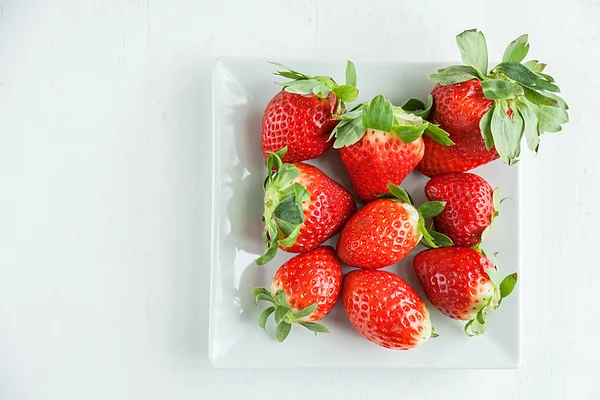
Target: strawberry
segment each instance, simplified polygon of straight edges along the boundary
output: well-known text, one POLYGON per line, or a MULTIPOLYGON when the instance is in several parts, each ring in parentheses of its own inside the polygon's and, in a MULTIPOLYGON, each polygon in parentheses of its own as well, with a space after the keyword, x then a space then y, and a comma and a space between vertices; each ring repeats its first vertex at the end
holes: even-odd
POLYGON ((521 63, 529 51, 528 36, 524 34, 508 45, 500 64, 488 71, 487 45, 483 33, 476 30, 467 30, 458 35, 456 39, 464 65, 454 65, 440 70, 428 78, 438 83, 432 91, 434 103, 429 119, 448 132, 455 146, 444 147, 425 137, 425 152, 417 170, 426 175, 431 176, 449 172, 464 172, 489 162, 499 157, 502 162, 512 165, 518 161, 522 137, 525 136, 527 147, 537 153, 541 135, 545 132, 559 132, 562 124, 568 122, 567 105, 556 93, 560 91, 552 77, 542 72, 547 65, 534 60, 521 63))
POLYGON ((291 324, 297 323, 316 333, 320 332, 329 333, 328 328, 316 322, 322 319, 334 308, 340 293, 342 281, 342 270, 333 248, 327 246, 323 246, 293 257, 281 266, 276 273, 272 281, 270 291, 264 288, 256 288, 252 289, 252 295, 256 297, 256 301, 265 300, 274 304, 262 312, 259 318, 259 325, 266 330, 266 321, 273 312, 277 326, 276 333, 277 341, 282 342, 287 337, 291 329, 291 324))
POLYGON ((469 336, 482 334, 485 330, 485 317, 493 312, 513 290, 517 281, 517 274, 513 273, 500 282, 498 272, 493 263, 480 253, 472 249, 463 247, 445 247, 423 251, 416 255, 413 261, 414 269, 428 299, 435 308, 450 318, 469 321, 465 327, 465 331, 469 336))
POLYGON ((340 149, 340 154, 349 176, 351 184, 360 199, 366 203, 377 198, 377 195, 386 193, 388 181, 398 186, 416 166, 423 156, 424 148, 422 136, 424 132, 439 141, 444 145, 452 145, 446 133, 423 119, 420 115, 411 114, 399 107, 393 106, 390 101, 378 94, 372 101, 360 105, 350 112, 333 118, 342 120, 331 133, 336 137, 334 148, 340 149))
POLYGON ((303 163, 282 163, 281 157, 285 155, 286 148, 276 153, 271 153, 267 161, 268 175, 264 186, 265 194, 264 198, 265 206, 263 216, 265 226, 263 237, 267 250, 256 262, 261 266, 274 258, 278 247, 286 251, 296 253, 312 250, 337 233, 346 221, 355 211, 356 205, 352 195, 342 186, 328 177, 319 168, 303 163))
POLYGON ((287 70, 274 73, 291 80, 282 84, 283 88, 268 104, 263 114, 261 144, 264 158, 267 159, 270 153, 277 151, 287 146, 288 150, 282 161, 286 162, 294 162, 317 158, 332 146, 327 139, 338 122, 332 117, 341 113, 345 107, 344 102, 350 102, 355 100, 358 94, 356 87, 356 72, 353 64, 348 60, 346 72, 347 85, 338 85, 332 78, 325 76, 311 76, 300 73, 280 64, 274 64, 287 70))
POLYGON ((498 189, 493 190, 489 183, 479 176, 471 173, 450 173, 433 177, 425 186, 425 194, 428 200, 445 202, 445 208, 440 214, 434 217, 435 227, 437 231, 449 237, 457 246, 472 247, 480 243, 485 230, 490 226, 493 220, 498 214, 498 210, 500 202, 498 189))
POLYGON ((355 329, 369 340, 385 348, 403 350, 411 349, 433 337, 437 336, 431 323, 428 310, 423 301, 408 284, 396 275, 386 271, 370 270, 354 270, 346 275, 343 282, 342 295, 342 301, 345 312, 355 329))
POLYGON ((437 247, 435 240, 425 227, 424 218, 431 217, 440 213, 444 207, 443 203, 437 202, 425 202, 418 210, 413 206, 407 193, 404 189, 389 183, 388 188, 391 194, 387 197, 378 199, 366 205, 355 213, 347 222, 342 229, 337 246, 338 257, 349 266, 371 269, 382 268, 396 263, 408 254, 419 242, 423 238, 431 247, 437 247))

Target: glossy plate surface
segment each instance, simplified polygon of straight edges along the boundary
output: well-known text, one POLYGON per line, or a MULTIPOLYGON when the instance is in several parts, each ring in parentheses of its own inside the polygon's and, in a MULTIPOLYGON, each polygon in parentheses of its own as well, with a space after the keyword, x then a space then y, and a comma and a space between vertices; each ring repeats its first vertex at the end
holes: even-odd
MULTIPOLYGON (((436 331, 440 336, 411 351, 393 351, 382 348, 368 341, 356 332, 347 319, 340 303, 323 321, 332 333, 316 336, 302 327, 294 326, 287 340, 281 345, 274 338, 274 322, 270 321, 267 334, 259 328, 257 319, 266 304, 255 305, 250 292, 256 286, 269 287, 270 281, 279 266, 294 255, 279 251, 275 259, 265 267, 257 266, 253 261, 264 251, 261 236, 263 225, 261 221, 263 193, 262 185, 266 173, 260 148, 261 118, 265 106, 279 88, 272 83, 279 78, 271 74, 276 68, 263 60, 238 58, 221 58, 216 61, 214 73, 213 183, 212 260, 209 349, 209 356, 214 366, 222 368, 400 367, 409 368, 514 368, 520 365, 520 282, 513 294, 487 319, 487 331, 482 337, 470 338, 463 333, 464 322, 450 320, 428 305, 436 331)), ((473 171, 486 179, 494 187, 500 187, 502 195, 513 198, 503 203, 488 240, 483 247, 488 254, 498 252, 497 261, 502 277, 519 269, 519 166, 508 167, 496 161, 473 171)), ((433 85, 425 76, 441 66, 431 63, 356 63, 360 97, 352 106, 382 93, 400 106, 407 97, 418 97, 425 100, 433 85)), ((339 82, 344 80, 345 61, 302 61, 278 60, 304 73, 315 75, 330 75, 339 82)), ((347 176, 336 151, 330 150, 321 159, 308 161, 350 189, 347 176)), ((407 258, 386 269, 400 275, 424 298, 412 267, 412 258, 424 247, 418 246, 407 258)), ((425 200, 423 188, 428 178, 414 171, 401 185, 410 192, 418 205, 425 200)), ((335 246, 336 236, 326 243, 335 246)))

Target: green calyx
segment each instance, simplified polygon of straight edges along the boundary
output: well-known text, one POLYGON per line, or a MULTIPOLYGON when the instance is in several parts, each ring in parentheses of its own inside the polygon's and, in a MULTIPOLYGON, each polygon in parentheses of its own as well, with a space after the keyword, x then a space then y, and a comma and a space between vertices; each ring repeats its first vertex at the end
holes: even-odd
POLYGON ((265 223, 265 228, 263 232, 263 240, 267 249, 255 262, 259 265, 263 265, 270 261, 274 258, 279 244, 285 247, 293 246, 300 232, 301 226, 304 222, 304 212, 301 203, 310 199, 310 194, 302 185, 294 181, 300 174, 299 169, 292 164, 283 163, 281 159, 287 151, 287 146, 279 151, 270 154, 267 160, 268 175, 264 184, 265 195, 264 200, 265 207, 262 219, 265 223))
POLYGON ((348 59, 346 69, 346 84, 340 86, 330 76, 310 76, 296 71, 280 63, 271 62, 271 63, 285 70, 275 72, 274 74, 286 78, 290 79, 290 81, 280 83, 286 92, 297 94, 306 95, 313 94, 321 98, 326 98, 330 92, 334 93, 339 100, 338 105, 338 110, 343 110, 343 103, 347 103, 356 100, 359 91, 356 87, 357 81, 356 70, 354 64, 348 59))
POLYGON ((468 321, 464 328, 465 333, 470 337, 480 335, 485 332, 485 318, 500 306, 503 300, 512 293, 517 283, 518 279, 517 273, 510 274, 500 281, 500 276, 498 270, 495 268, 488 268, 486 271, 494 287, 494 293, 481 308, 474 319, 468 321))
POLYGON ((550 75, 543 73, 546 64, 533 60, 522 62, 529 51, 528 35, 522 35, 509 44, 504 53, 501 63, 488 71, 488 52, 485 38, 482 32, 475 29, 464 31, 455 38, 465 65, 456 65, 441 69, 428 77, 442 85, 450 85, 473 79, 480 79, 484 96, 495 102, 480 121, 480 128, 487 150, 495 147, 502 161, 510 165, 518 162, 522 138, 525 137, 528 148, 537 153, 541 135, 546 132, 557 132, 561 130, 564 123, 568 122, 567 103, 556 94, 560 91, 550 75))
POLYGON ((418 228, 422 236, 420 243, 429 248, 434 248, 452 246, 454 245, 450 238, 425 226, 425 218, 430 218, 440 214, 443 210, 445 206, 445 202, 433 201, 424 202, 417 210, 414 206, 411 198, 408 192, 404 189, 390 182, 386 185, 389 192, 378 196, 380 198, 387 198, 407 204, 415 209, 419 216, 418 223, 418 228))
POLYGON ((257 306, 259 300, 270 302, 272 305, 265 309, 259 316, 259 326, 266 331, 266 324, 271 314, 274 314, 274 320, 277 325, 276 332, 276 337, 279 342, 283 342, 287 337, 291 329, 292 324, 296 323, 303 326, 316 334, 319 333, 329 333, 329 331, 324 325, 306 321, 306 318, 313 314, 318 306, 317 302, 301 310, 294 310, 289 306, 284 290, 278 290, 273 294, 266 289, 257 287, 252 290, 252 294, 255 298, 257 306))
POLYGON ((410 143, 421 137, 425 133, 444 146, 454 145, 448 134, 436 125, 425 120, 431 108, 432 102, 431 97, 427 107, 418 99, 411 99, 402 107, 393 106, 391 102, 379 94, 369 102, 359 104, 349 112, 333 117, 340 121, 330 135, 330 139, 335 137, 334 148, 338 149, 345 146, 349 146, 359 141, 364 135, 367 129, 374 129, 396 134, 404 143, 410 143), (421 113, 412 113, 403 107, 407 106, 412 111, 423 109, 421 113))

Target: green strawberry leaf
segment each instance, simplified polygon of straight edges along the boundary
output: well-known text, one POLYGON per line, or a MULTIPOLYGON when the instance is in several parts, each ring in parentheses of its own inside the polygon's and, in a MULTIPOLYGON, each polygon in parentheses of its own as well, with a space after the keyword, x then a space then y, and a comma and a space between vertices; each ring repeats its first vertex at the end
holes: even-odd
POLYGON ((425 227, 425 222, 422 216, 419 216, 418 224, 418 228, 422 236, 422 241, 424 246, 430 248, 435 248, 439 247, 435 242, 435 241, 429 230, 425 227))
POLYGON ((264 265, 270 261, 275 257, 276 252, 278 248, 278 237, 276 236, 272 237, 271 242, 269 246, 263 255, 262 255, 255 261, 259 265, 264 265))
POLYGON ((357 76, 355 67, 351 60, 347 60, 346 73, 345 72, 346 78, 346 85, 355 86, 357 85, 357 76))
POLYGON ((518 280, 518 276, 517 273, 512 273, 514 274, 509 275, 504 278, 500 284, 500 289, 501 297, 502 299, 510 295, 513 291, 516 285, 518 280))
POLYGON ((336 137, 333 147, 337 149, 347 146, 349 146, 359 141, 365 134, 366 130, 362 122, 362 109, 361 111, 361 116, 353 119, 347 120, 341 122, 336 126, 332 132, 332 136, 336 137))
POLYGON ((330 333, 330 331, 323 325, 318 323, 304 322, 300 322, 298 323, 316 334, 319 333, 330 333))
POLYGON ((441 69, 438 69, 438 72, 434 74, 431 74, 427 77, 431 80, 440 84, 444 86, 467 81, 473 79, 479 79, 479 75, 477 71, 473 68, 469 66, 455 65, 441 69))
POLYGON ((430 218, 439 215, 443 211, 445 206, 445 202, 435 201, 427 201, 422 204, 418 209, 419 214, 424 218, 430 218))
POLYGON ((397 134, 401 140, 405 143, 409 143, 413 142, 421 137, 424 131, 427 129, 428 123, 424 123, 416 126, 412 125, 396 125, 392 126, 391 131, 397 134))
POLYGON ((278 325, 282 320, 284 316, 290 312, 290 308, 283 306, 279 305, 281 306, 276 307, 274 316, 275 320, 275 321, 278 325))
POLYGON ((367 105, 363 108, 362 117, 362 123, 365 128, 370 128, 389 132, 392 128, 394 124, 394 114, 393 107, 390 101, 386 99, 381 95, 378 95, 367 105))
MULTIPOLYGON (((352 120, 357 118, 362 117, 362 107, 360 108, 354 109, 343 114, 339 115, 335 115, 334 114, 333 119, 343 121, 352 120)), ((330 138, 334 135, 332 134, 331 136, 330 134, 330 138)), ((361 104, 361 106, 363 105, 365 104, 361 104)))
POLYGON ((432 123, 428 122, 425 130, 425 134, 427 135, 438 143, 444 146, 451 146, 455 144, 449 137, 449 133, 432 123))
POLYGON ((502 99, 513 98, 517 95, 523 93, 523 88, 515 83, 510 82, 506 80, 498 79, 489 79, 481 82, 482 89, 485 97, 491 99, 495 100, 502 99))
POLYGON ((490 150, 494 145, 494 140, 491 128, 492 115, 494 114, 495 102, 486 113, 480 120, 480 128, 485 145, 487 150, 490 150))
POLYGON ((537 106, 546 106, 559 107, 559 101, 547 95, 552 93, 543 94, 537 91, 525 87, 524 92, 525 98, 530 102, 537 106))
POLYGON ((519 63, 527 56, 529 49, 528 39, 528 35, 525 34, 520 36, 508 45, 504 53, 502 60, 504 62, 510 61, 519 63))
POLYGON ((419 110, 423 110, 425 109, 425 105, 421 100, 414 98, 409 98, 401 107, 404 111, 413 112, 419 110))
POLYGON ((285 321, 281 321, 277 326, 276 331, 276 338, 279 342, 283 342, 287 337, 288 336, 291 329, 291 324, 285 321))
POLYGON ((312 314, 317 308, 318 307, 318 303, 313 303, 313 304, 298 311, 293 315, 295 319, 299 320, 308 316, 312 314))
POLYGON ((537 153, 539 147, 540 139, 539 137, 541 132, 537 115, 536 107, 527 100, 516 100, 517 110, 524 122, 524 134, 528 148, 536 153, 537 153))
POLYGON ((260 314, 259 319, 259 325, 262 329, 266 331, 266 324, 269 317, 275 310, 275 309, 276 308, 271 306, 266 309, 260 314))
POLYGON ((284 291, 280 289, 278 290, 277 290, 275 295, 274 297, 276 301, 277 304, 281 306, 287 306, 287 298, 284 291))
POLYGON ((342 101, 348 103, 354 101, 358 96, 358 90, 356 87, 349 85, 341 85, 336 87, 332 90, 337 97, 342 101))
POLYGON ((480 78, 483 79, 486 77, 488 69, 488 53, 486 41, 483 33, 475 29, 464 31, 455 38, 460 51, 462 61, 466 64, 472 67, 477 71, 480 78))
POLYGON ((436 246, 430 246, 428 242, 424 240, 420 240, 422 245, 429 248, 448 247, 454 246, 453 241, 447 236, 443 234, 432 229, 426 228, 427 231, 433 242, 436 246))
POLYGON ((542 106, 537 109, 537 116, 539 120, 539 125, 541 130, 547 132, 557 132, 562 130, 561 124, 568 122, 568 114, 563 108, 555 107, 542 106))
POLYGON ((348 61, 346 71, 347 85, 338 85, 330 76, 311 76, 300 73, 282 64, 272 62, 270 63, 283 69, 283 71, 276 71, 275 75, 284 77, 290 79, 290 81, 280 83, 286 92, 297 94, 306 95, 313 94, 320 98, 326 98, 330 92, 334 92, 341 102, 347 102, 354 101, 358 95, 358 91, 355 86, 356 84, 356 72, 354 66, 351 61, 348 61))
POLYGON ((513 112, 512 118, 507 114, 508 106, 506 100, 497 100, 492 117, 491 124, 491 129, 495 147, 502 161, 510 165, 517 163, 520 152, 520 144, 523 134, 523 130, 524 124, 521 115, 517 112, 513 112))
MULTIPOLYGON (((531 60, 524 63, 523 64, 523 65, 533 72, 537 73, 541 73, 545 68, 548 65, 544 63, 541 63, 537 60, 531 60)), ((512 60, 502 60, 505 61, 514 61, 512 60)), ((550 81, 553 82, 553 80, 550 81)))
MULTIPOLYGON (((403 203, 409 204, 412 205, 412 200, 411 202, 410 196, 406 190, 390 182, 386 185, 391 195, 399 200, 403 203)), ((381 196, 386 196, 385 194, 381 196)))
POLYGON ((296 241, 299 235, 301 229, 301 225, 297 225, 287 236, 286 238, 282 239, 279 240, 279 244, 284 247, 289 247, 293 245, 296 241))

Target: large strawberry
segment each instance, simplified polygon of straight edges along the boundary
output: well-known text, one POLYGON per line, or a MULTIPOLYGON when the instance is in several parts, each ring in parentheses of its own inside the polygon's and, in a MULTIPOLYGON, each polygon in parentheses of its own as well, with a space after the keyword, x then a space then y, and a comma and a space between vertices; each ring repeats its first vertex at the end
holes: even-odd
POLYGON ((498 214, 500 201, 498 189, 494 190, 487 181, 477 175, 470 173, 449 173, 433 177, 425 186, 425 194, 428 200, 445 202, 445 208, 440 214, 434 217, 436 231, 448 236, 457 246, 472 247, 478 245, 482 240, 482 236, 485 237, 484 233, 490 226, 493 220, 498 214))
POLYGON ((435 249, 430 249, 417 254, 413 261, 414 269, 426 295, 432 305, 442 313, 453 319, 470 321, 465 325, 465 331, 469 336, 481 334, 485 331, 485 317, 493 312, 500 304, 513 290, 517 281, 517 274, 513 273, 500 282, 499 274, 493 263, 480 253, 470 248, 458 247, 446 247, 435 249))
POLYGON ((422 134, 426 133, 444 145, 453 145, 444 131, 424 120, 421 115, 408 113, 400 107, 393 106, 391 102, 379 95, 369 102, 361 104, 351 111, 335 118, 341 120, 331 134, 336 137, 333 147, 340 150, 341 157, 349 175, 351 184, 360 199, 365 203, 373 200, 379 195, 387 192, 388 181, 398 186, 416 166, 422 158, 424 149, 422 134))
POLYGON ((520 154, 520 144, 524 135, 528 147, 537 153, 542 132, 560 132, 561 125, 568 121, 567 106, 563 99, 554 94, 559 91, 552 77, 542 72, 546 65, 535 60, 521 63, 529 51, 528 36, 524 34, 508 45, 500 64, 488 71, 488 59, 487 46, 483 33, 476 30, 467 30, 458 35, 456 39, 464 65, 454 65, 440 70, 435 74, 430 75, 430 79, 438 83, 432 93, 434 103, 429 119, 448 132, 455 146, 444 147, 425 137, 425 154, 416 169, 426 175, 432 176, 448 172, 464 172, 498 158, 510 165, 516 163, 520 154))
POLYGON ((337 246, 337 254, 342 261, 351 266, 372 269, 381 268, 394 264, 406 256, 419 242, 423 237, 429 246, 437 248, 436 237, 432 237, 432 232, 425 228, 424 218, 435 216, 443 210, 445 204, 438 202, 425 202, 418 210, 413 206, 407 193, 404 189, 389 183, 388 188, 391 194, 367 204, 353 215, 343 227, 337 246))
POLYGON ((345 312, 355 329, 369 340, 381 346, 391 349, 407 350, 425 342, 431 337, 437 336, 431 323, 428 310, 423 301, 406 282, 396 275, 386 271, 370 270, 355 270, 346 275, 343 282, 342 301, 345 312))
POLYGON ((328 177, 319 168, 303 163, 282 163, 281 157, 285 154, 286 148, 270 155, 267 162, 268 174, 264 186, 265 193, 264 200, 265 204, 263 218, 265 225, 263 237, 267 250, 256 262, 261 265, 273 259, 278 247, 285 251, 297 253, 312 250, 337 233, 346 221, 355 211, 356 205, 352 195, 342 186, 328 177))
POLYGON ((343 102, 350 102, 355 100, 358 94, 356 87, 356 72, 353 64, 348 60, 346 72, 347 85, 339 85, 329 76, 309 76, 293 70, 281 64, 274 64, 286 70, 274 73, 291 80, 282 84, 283 88, 268 104, 263 114, 261 144, 265 160, 272 152, 278 151, 287 145, 288 151, 282 160, 286 162, 294 162, 317 158, 332 146, 327 139, 337 123, 333 116, 342 113, 345 107, 343 102))
POLYGON ((277 339, 280 343, 288 336, 292 323, 297 323, 314 332, 330 332, 323 325, 316 323, 328 314, 332 310, 336 303, 340 293, 342 281, 342 270, 333 248, 324 246, 296 256, 284 263, 277 271, 272 281, 270 290, 263 288, 254 288, 251 293, 256 297, 256 301, 263 300, 273 303, 273 305, 264 310, 259 317, 259 325, 265 330, 268 317, 273 313, 277 325, 276 334, 277 339))

